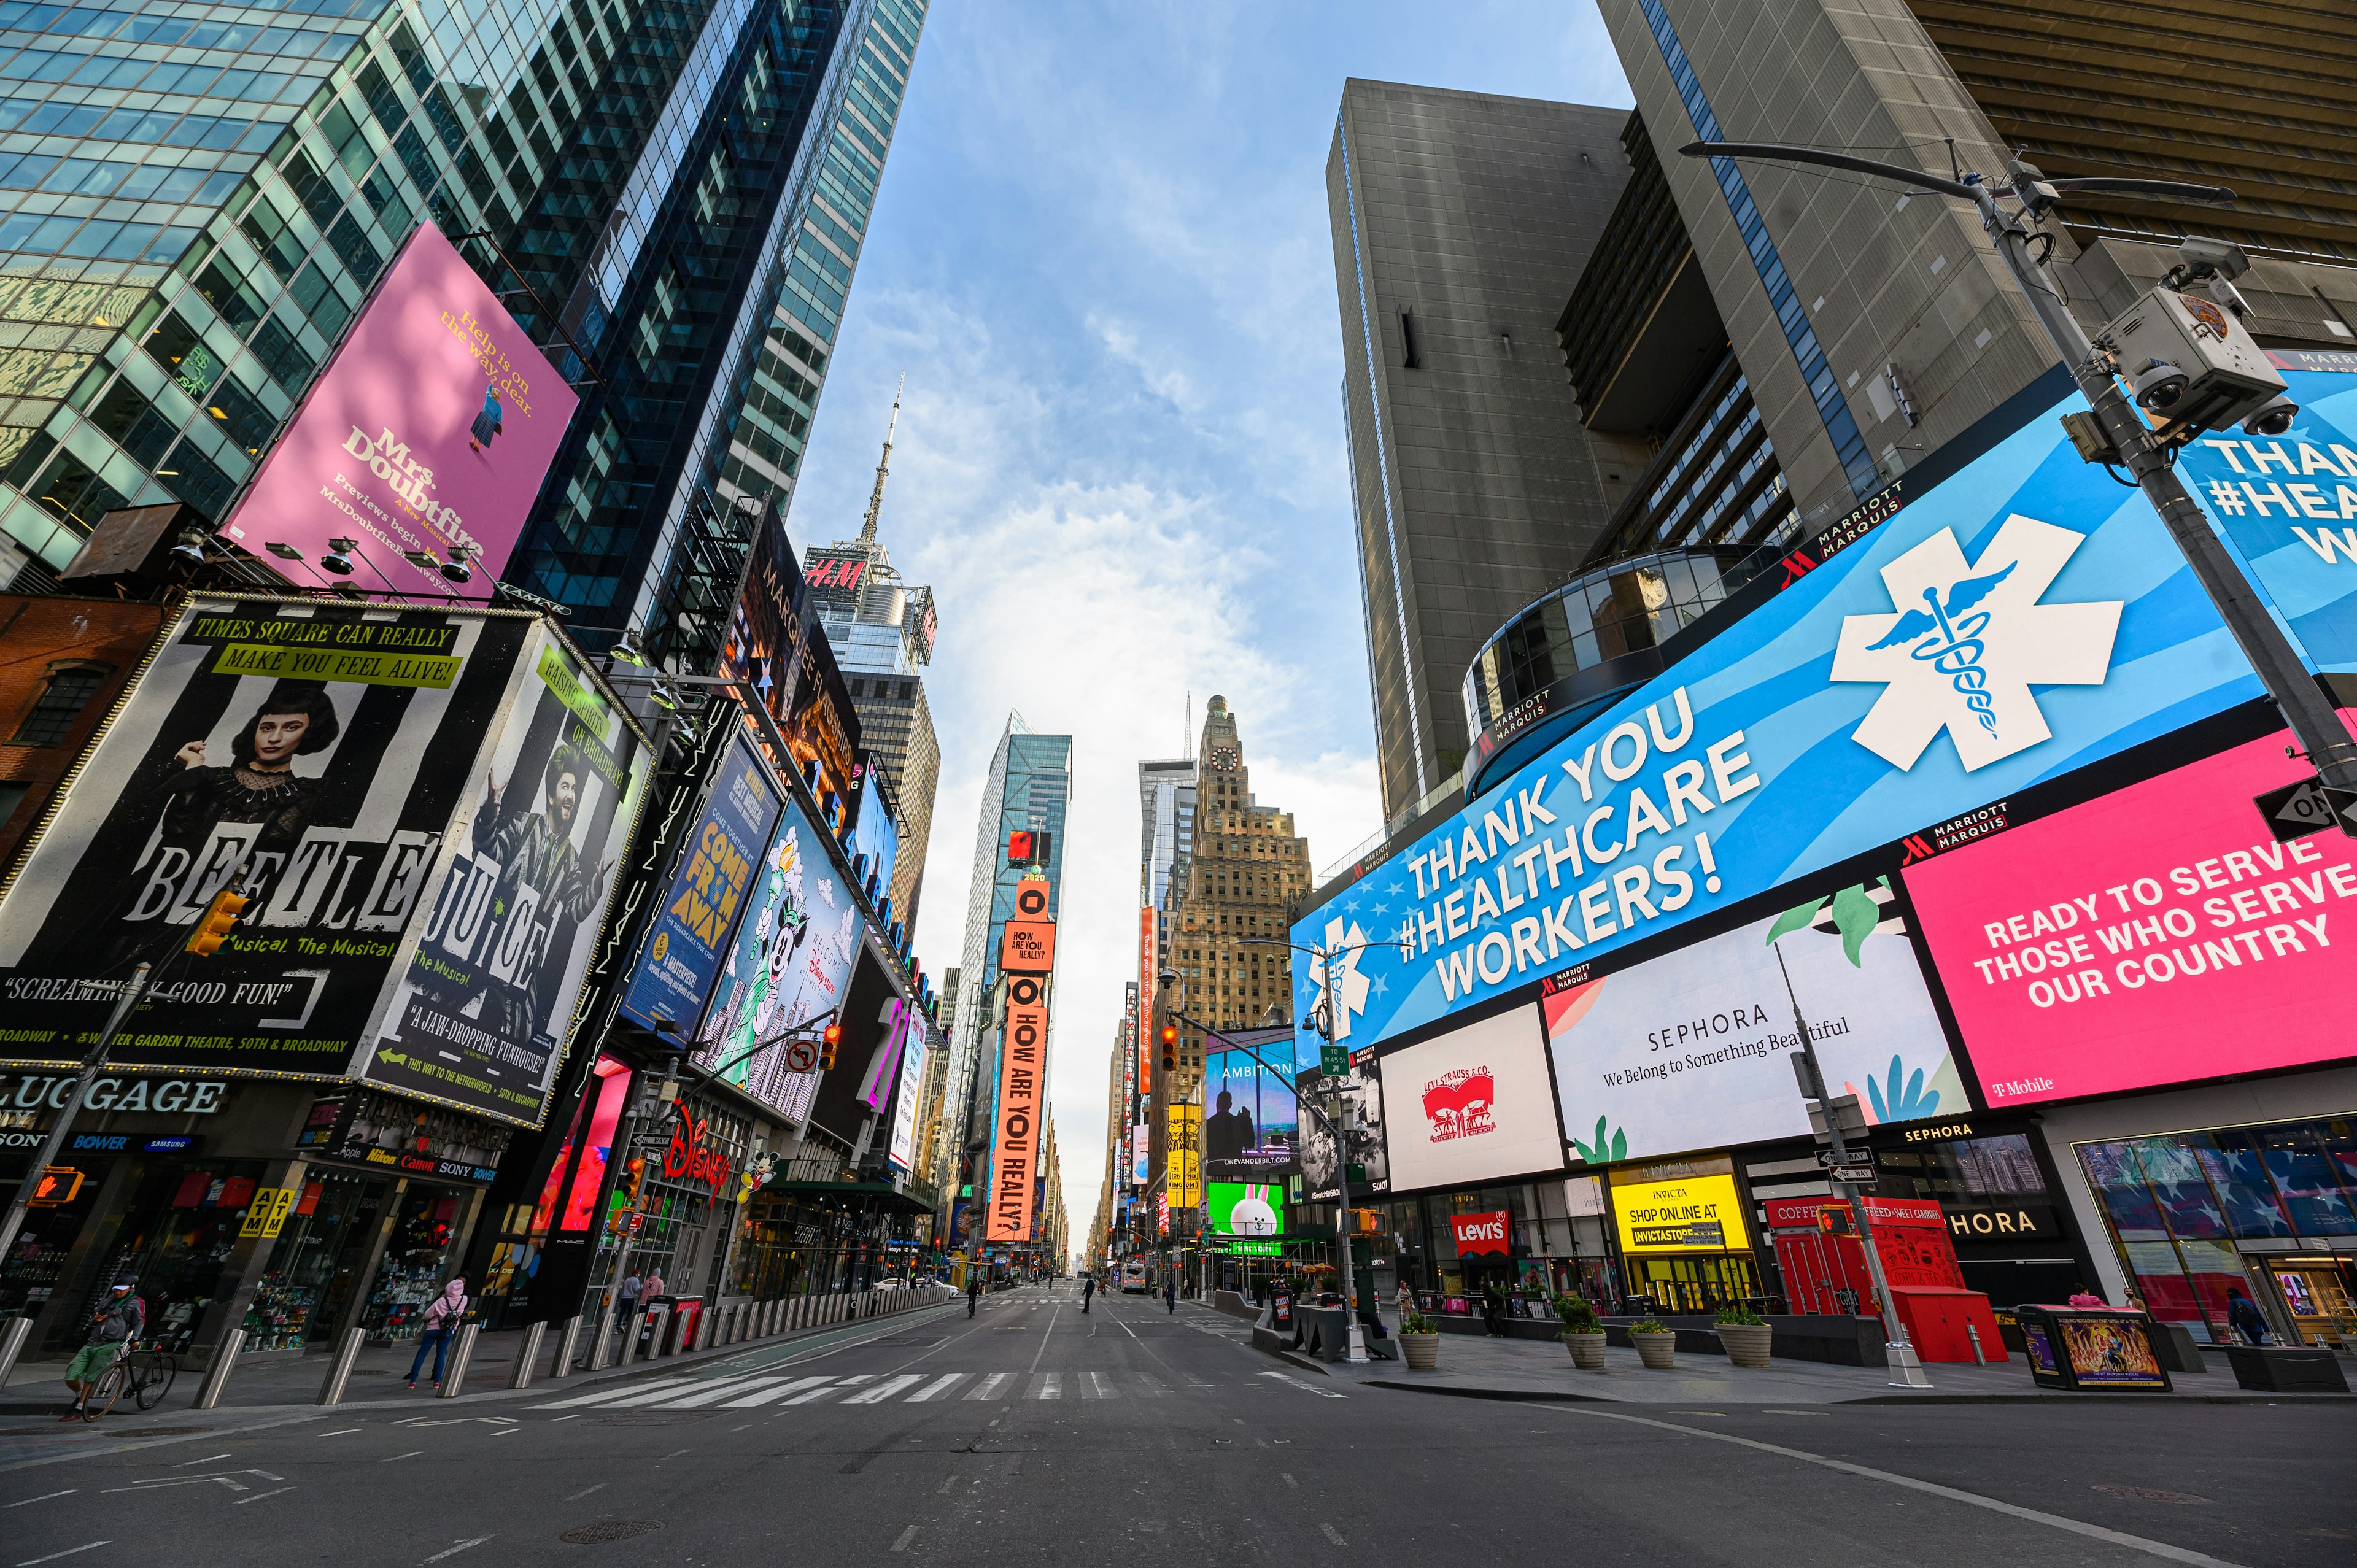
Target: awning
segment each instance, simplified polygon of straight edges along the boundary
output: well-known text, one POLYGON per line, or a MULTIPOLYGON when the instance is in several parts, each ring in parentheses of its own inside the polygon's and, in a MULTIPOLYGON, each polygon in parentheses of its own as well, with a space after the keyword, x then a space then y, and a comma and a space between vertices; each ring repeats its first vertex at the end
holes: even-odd
POLYGON ((831 1182, 791 1180, 772 1180, 757 1192, 829 1203, 841 1200, 856 1208, 925 1215, 933 1212, 932 1207, 894 1188, 889 1184, 875 1181, 851 1182, 831 1182))

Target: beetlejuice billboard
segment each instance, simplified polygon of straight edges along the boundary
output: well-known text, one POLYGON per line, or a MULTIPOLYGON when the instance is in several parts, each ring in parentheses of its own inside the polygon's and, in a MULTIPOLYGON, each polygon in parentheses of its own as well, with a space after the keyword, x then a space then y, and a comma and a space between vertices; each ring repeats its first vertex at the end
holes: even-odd
MULTIPOLYGON (((2057 417, 2083 404, 2075 395, 2054 404, 1838 549, 1794 558, 1781 591, 1296 924, 1293 940, 1332 950, 1333 1035, 1353 1049, 1377 1044, 1674 928, 2259 696, 2260 686, 2144 495, 2078 459, 2057 417)), ((2284 526, 2287 545, 2261 553, 2258 574, 2311 650, 2344 618, 2322 585, 2297 605, 2287 551, 2309 549, 2284 526)), ((2296 393, 2336 411, 2357 378, 2295 371, 2296 393)), ((2352 524, 2357 526, 2357 449, 2322 438, 2305 445, 2348 472, 2352 524)), ((1324 1002, 1326 969, 1315 959, 1297 969, 1297 1016, 1324 1002)), ((2309 499, 2341 506, 2329 479, 2309 479, 2309 499)), ((2269 467, 2318 461, 2288 447, 2269 467)), ((2335 567, 2357 588, 2357 564, 2335 567)), ((2226 468, 2224 450, 2199 459, 2226 468)))

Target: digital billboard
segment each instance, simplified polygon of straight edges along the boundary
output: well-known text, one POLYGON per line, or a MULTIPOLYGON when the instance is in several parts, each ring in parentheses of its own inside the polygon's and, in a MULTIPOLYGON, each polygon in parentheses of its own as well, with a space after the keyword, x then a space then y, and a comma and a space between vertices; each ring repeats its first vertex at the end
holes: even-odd
POLYGON ((1206 1183, 1207 1215, 1210 1232, 1215 1236, 1263 1239, 1279 1238, 1286 1234, 1285 1192, 1282 1183, 1252 1183, 1212 1180, 1206 1183))
POLYGON ((1902 872, 1987 1102, 1996 1108, 2346 1058, 2348 1039, 2320 1022, 2337 1016, 2357 983, 2357 946, 2333 921, 2357 889, 2357 847, 2336 830, 2282 843, 2266 834, 2251 797, 2310 776, 2313 766, 2285 756, 2288 734, 2278 733, 1915 863, 1902 872))
MULTIPOLYGON (((2144 495, 2081 460, 2056 424, 2074 393, 1846 542, 1820 543, 1775 594, 1294 926, 1294 940, 1332 950, 1335 1035, 1353 1048, 1386 1040, 1714 912, 2253 698, 2260 687, 2144 495)), ((1323 965, 1298 966, 1295 1011, 1307 1016, 1329 986, 1323 965)))
POLYGON ((1687 1171, 1653 1167, 1613 1172, 1610 1199, 1621 1251, 1626 1254, 1743 1251, 1750 1245, 1733 1175, 1713 1170, 1687 1171))
MULTIPOLYGON (((483 787, 485 758, 541 634, 534 618, 508 612, 377 608, 307 600, 202 596, 181 608, 0 898, 0 983, 8 1058, 73 1065, 98 1037, 117 989, 144 960, 156 966, 146 995, 110 1049, 115 1064, 343 1077, 383 1008, 446 846, 483 787), (182 951, 199 916, 243 868, 249 902, 225 945, 207 959, 182 951)), ((536 1092, 511 1110, 537 1114, 536 1092)))
POLYGON ((1290 1028, 1237 1032, 1234 1049, 1206 1048, 1203 1080, 1210 1112, 1202 1117, 1203 1175, 1210 1181, 1277 1180, 1299 1167, 1298 1105, 1293 1079, 1304 1065, 1314 1067, 1318 1060, 1315 1036, 1297 1036, 1290 1028), (1297 1037, 1308 1041, 1306 1065, 1297 1053, 1297 1037))
POLYGON ((782 1042, 790 1030, 815 1023, 840 1007, 863 940, 864 919, 800 800, 789 789, 781 795, 777 828, 762 859, 698 1032, 695 1063, 795 1120, 807 1117, 817 1083, 815 1039, 802 1051, 782 1042))
POLYGON ((1811 1133, 1789 1055, 1799 1047, 1794 1001, 1808 1021, 1822 1072, 1835 1094, 1856 1093, 1870 1124, 1967 1112, 1971 1109, 1922 974, 1899 919, 1885 913, 1890 891, 1879 882, 1850 888, 1616 972, 1547 988, 1542 999, 1566 1138, 1583 1159, 1596 1165, 1811 1133))
POLYGON ((901 1045, 902 1055, 887 1158, 894 1167, 905 1172, 913 1168, 929 1033, 924 1016, 913 1008, 908 1010, 901 1045))
POLYGON ((619 1008, 621 1014, 651 1030, 668 1022, 687 1036, 700 1020, 753 879, 776 828, 783 790, 740 727, 727 737, 702 811, 694 824, 619 1008))
MULTIPOLYGON (((306 587, 334 585, 314 566, 334 538, 355 539, 366 563, 349 581, 372 589, 371 571, 401 593, 487 598, 508 561, 578 401, 574 392, 441 231, 429 220, 414 231, 226 523, 225 533, 256 555, 275 544, 292 548, 304 562, 270 563, 306 587), (444 576, 438 566, 464 555, 472 574, 463 585, 444 576)), ((206 388, 186 384, 182 387, 202 404, 206 388)))
POLYGON ((1047 979, 1039 974, 1018 974, 1008 977, 990 1155, 990 1188, 984 1237, 989 1241, 1028 1240, 1034 1210, 1040 1116, 1044 1107, 1044 1077, 1048 1029, 1047 979))
POLYGON ((452 847, 412 956, 357 1074, 377 1085, 494 1116, 535 1122, 574 1026, 587 971, 603 923, 617 865, 637 823, 648 772, 649 755, 620 707, 543 625, 526 645, 518 692, 452 834, 452 847))
MULTIPOLYGON (((1329 1078, 1316 1062, 1316 1036, 1306 1036, 1313 1061, 1296 1074, 1297 1093, 1334 1111, 1333 1087, 1340 1087, 1341 1107, 1353 1108, 1360 1120, 1354 1131, 1364 1134, 1351 1153, 1364 1177, 1352 1176, 1353 1194, 1383 1193, 1390 1188, 1390 1172, 1384 1133, 1383 1084, 1372 1060, 1351 1063, 1340 1077, 1339 1086, 1329 1086, 1329 1078)), ((1329 1129, 1317 1116, 1303 1109, 1297 1122, 1300 1162, 1307 1194, 1315 1200, 1338 1195, 1342 1160, 1329 1129)))
POLYGON ((1381 1058, 1381 1074, 1391 1113, 1386 1132, 1392 1187, 1396 1190, 1478 1186, 1496 1179, 1561 1168, 1565 1161, 1537 1008, 1523 1005, 1381 1058))

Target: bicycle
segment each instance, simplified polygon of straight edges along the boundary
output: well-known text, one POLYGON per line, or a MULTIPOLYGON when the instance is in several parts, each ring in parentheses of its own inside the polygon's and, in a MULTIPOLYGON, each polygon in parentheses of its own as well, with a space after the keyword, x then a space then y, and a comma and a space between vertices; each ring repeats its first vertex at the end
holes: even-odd
POLYGON ((117 1357, 85 1397, 79 1412, 85 1423, 97 1422, 127 1392, 140 1411, 151 1410, 167 1396, 178 1370, 177 1358, 160 1349, 131 1349, 117 1357))

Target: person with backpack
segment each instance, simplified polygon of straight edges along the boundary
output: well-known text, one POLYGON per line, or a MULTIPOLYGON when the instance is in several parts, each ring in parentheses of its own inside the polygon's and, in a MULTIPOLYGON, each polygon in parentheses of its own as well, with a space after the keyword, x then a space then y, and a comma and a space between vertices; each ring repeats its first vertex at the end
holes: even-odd
POLYGON ((86 1342, 70 1361, 64 1380, 75 1397, 63 1420, 78 1420, 90 1391, 125 1350, 135 1342, 145 1329, 145 1302, 133 1294, 131 1283, 121 1280, 112 1286, 106 1298, 93 1313, 86 1342))
POLYGON ((1175 1303, 1177 1296, 1177 1283, 1175 1271, 1166 1269, 1163 1283, 1163 1294, 1168 1313, 1175 1315, 1175 1303))
POLYGON ((407 1387, 414 1389, 429 1346, 435 1352, 433 1386, 438 1390, 445 1374, 447 1352, 469 1305, 462 1278, 452 1278, 446 1286, 443 1294, 429 1305, 423 1319, 417 1350, 407 1377, 407 1387))
POLYGON ((1087 1273, 1082 1276, 1082 1307, 1084 1316, 1089 1313, 1091 1301, 1096 1289, 1096 1283, 1092 1273, 1087 1273))

